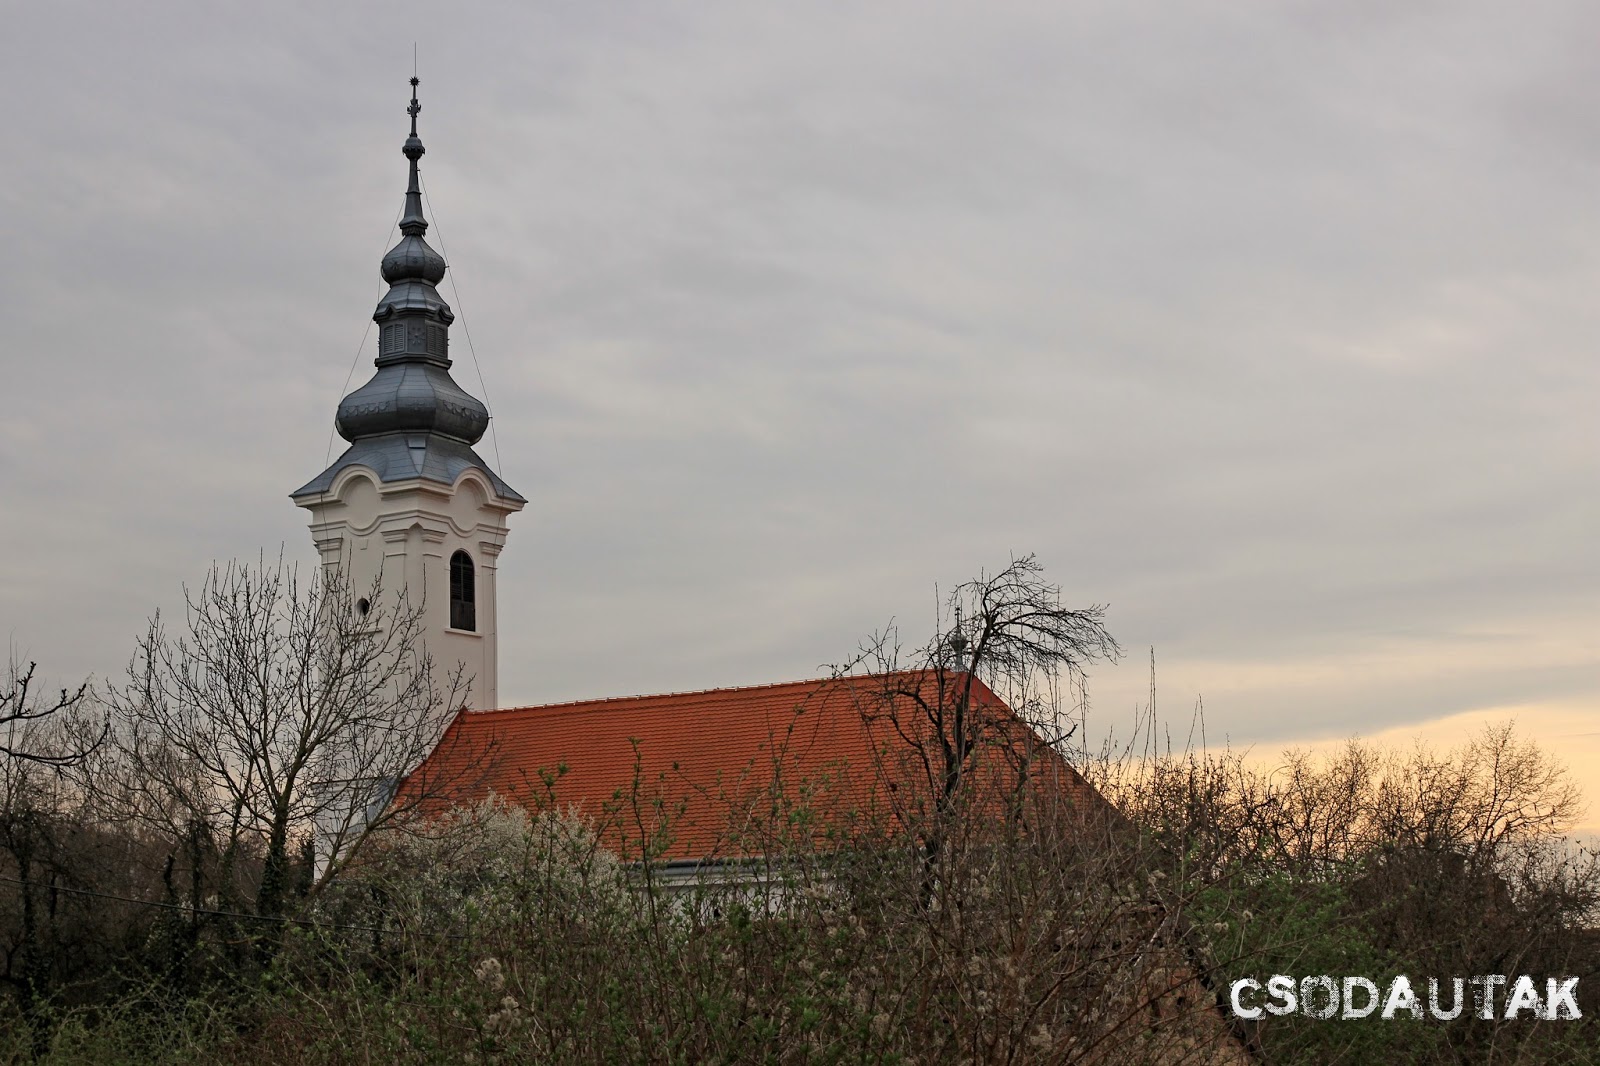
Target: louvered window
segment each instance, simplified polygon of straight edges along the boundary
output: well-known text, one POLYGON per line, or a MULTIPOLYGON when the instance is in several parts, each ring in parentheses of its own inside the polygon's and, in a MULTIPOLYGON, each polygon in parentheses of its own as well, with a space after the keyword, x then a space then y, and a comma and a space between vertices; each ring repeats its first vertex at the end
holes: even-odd
POLYGON ((383 327, 381 338, 381 355, 397 354, 403 351, 405 347, 405 325, 398 323, 393 323, 383 327))

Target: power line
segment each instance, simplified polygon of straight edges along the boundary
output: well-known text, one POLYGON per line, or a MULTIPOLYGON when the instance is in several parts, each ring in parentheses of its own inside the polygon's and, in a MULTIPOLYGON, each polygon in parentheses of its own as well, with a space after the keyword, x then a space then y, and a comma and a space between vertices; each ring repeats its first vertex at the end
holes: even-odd
MULTIPOLYGON (((145 907, 177 911, 190 915, 237 918, 270 923, 294 925, 311 928, 374 933, 392 933, 398 930, 378 927, 318 922, 281 916, 260 915, 203 908, 194 908, 179 904, 145 900, 91 890, 58 885, 42 886, 36 883, 0 876, 0 882, 26 887, 48 888, 50 892, 64 892, 77 895, 129 903, 145 907)), ((466 935, 419 931, 421 935, 457 940, 466 940, 466 935)))
MULTIPOLYGON (((344 385, 338 394, 341 400, 346 394, 358 364, 367 339, 375 321, 369 316, 363 335, 353 358, 344 385)), ((331 461, 331 450, 337 427, 337 417, 331 424, 325 456, 324 467, 331 461)), ((402 206, 390 228, 384 242, 384 250, 380 251, 380 259, 389 246, 389 235, 392 235, 404 210, 402 206)))
MULTIPOLYGON (((472 340, 465 310, 455 280, 455 270, 449 267, 448 276, 463 331, 480 385, 485 406, 490 415, 489 431, 497 468, 504 476, 505 469, 498 448, 498 440, 488 390, 472 340)), ((426 185, 419 172, 419 179, 428 214, 433 217, 433 225, 441 253, 449 264, 449 259, 437 213, 428 197, 426 185)))

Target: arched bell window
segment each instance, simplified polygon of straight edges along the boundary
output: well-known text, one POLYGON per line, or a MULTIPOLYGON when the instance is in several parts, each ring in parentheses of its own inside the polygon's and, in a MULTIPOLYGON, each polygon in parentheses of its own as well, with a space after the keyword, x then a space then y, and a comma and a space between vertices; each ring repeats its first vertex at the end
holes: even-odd
POLYGON ((455 629, 476 632, 476 619, 475 570, 470 556, 464 551, 457 550, 450 559, 450 626, 455 629))

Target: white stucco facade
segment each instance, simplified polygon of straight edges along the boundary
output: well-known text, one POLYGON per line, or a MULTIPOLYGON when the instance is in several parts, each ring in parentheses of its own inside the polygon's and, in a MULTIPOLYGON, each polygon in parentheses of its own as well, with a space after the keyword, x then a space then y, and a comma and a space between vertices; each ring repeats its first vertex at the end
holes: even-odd
POLYGON ((508 533, 507 516, 523 508, 523 501, 498 495, 484 471, 467 468, 451 486, 420 478, 385 483, 368 467, 354 465, 342 468, 326 493, 295 498, 309 512, 311 532, 324 569, 344 575, 355 611, 377 582, 391 610, 404 598, 411 608, 423 611, 423 641, 441 681, 460 666, 471 686, 467 704, 477 710, 498 708, 497 563, 508 533), (465 552, 473 567, 473 628, 451 626, 451 559, 458 552, 465 552))

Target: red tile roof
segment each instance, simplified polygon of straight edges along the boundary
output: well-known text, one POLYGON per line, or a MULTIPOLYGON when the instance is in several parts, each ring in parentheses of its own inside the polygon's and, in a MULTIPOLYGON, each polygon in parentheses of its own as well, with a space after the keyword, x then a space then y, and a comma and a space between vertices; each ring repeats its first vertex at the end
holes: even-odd
MULTIPOLYGON (((608 843, 636 859, 640 841, 659 831, 660 855, 666 858, 726 857, 764 852, 763 836, 785 821, 772 815, 805 805, 815 816, 813 835, 856 818, 903 823, 926 804, 938 782, 936 737, 916 703, 949 704, 953 684, 968 675, 930 671, 911 671, 661 695, 605 699, 492 711, 463 711, 454 719, 437 749, 405 785, 410 790, 451 782, 443 794, 451 804, 479 801, 489 794, 535 806, 573 807, 596 821, 608 843)), ((1075 801, 1100 806, 1105 802, 983 683, 973 677, 969 701, 998 757, 985 759, 990 776, 1015 784, 1014 754, 1025 750, 1033 755, 1033 775, 1046 766, 1052 787, 1075 801)))

